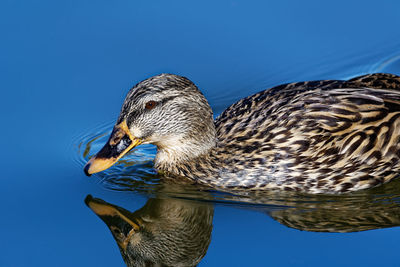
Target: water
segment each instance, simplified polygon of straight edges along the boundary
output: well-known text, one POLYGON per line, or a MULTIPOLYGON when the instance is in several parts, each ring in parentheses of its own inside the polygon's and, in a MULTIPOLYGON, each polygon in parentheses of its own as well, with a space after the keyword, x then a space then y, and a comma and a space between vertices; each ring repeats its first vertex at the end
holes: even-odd
MULTIPOLYGON (((189 212, 183 217, 195 222, 197 212, 202 212, 212 219, 212 231, 210 237, 207 219, 200 228, 204 230, 200 266, 338 266, 370 265, 398 266, 397 245, 400 234, 399 226, 400 193, 398 181, 370 190, 343 196, 317 196, 276 193, 234 195, 161 180, 152 168, 151 159, 156 151, 151 146, 141 147, 132 152, 125 161, 102 174, 86 177, 82 170, 83 164, 100 146, 118 115, 125 94, 136 82, 163 71, 187 76, 198 85, 209 101, 216 115, 233 102, 252 93, 281 83, 317 79, 341 79, 376 71, 400 74, 400 41, 398 16, 400 5, 397 1, 337 1, 329 3, 318 1, 205 1, 194 3, 183 1, 164 2, 50 1, 7 1, 0 2, 0 83, 2 94, 0 109, 2 128, 0 136, 1 154, 1 176, 0 199, 2 204, 0 258, 0 266, 125 266, 117 245, 106 225, 85 204, 84 199, 89 195, 133 212, 145 206, 138 215, 159 218, 152 213, 169 214, 165 207, 189 212), (323 231, 346 232, 352 233, 328 233, 323 231)), ((192 228, 200 225, 192 222, 192 228)))

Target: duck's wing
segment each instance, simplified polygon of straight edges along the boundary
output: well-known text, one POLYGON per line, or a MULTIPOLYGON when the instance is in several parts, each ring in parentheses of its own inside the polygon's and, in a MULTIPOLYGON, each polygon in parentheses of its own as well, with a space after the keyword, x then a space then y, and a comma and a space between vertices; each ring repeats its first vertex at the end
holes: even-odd
POLYGON ((327 90, 335 88, 341 88, 345 87, 352 88, 361 88, 390 89, 400 90, 400 76, 383 73, 377 73, 373 74, 369 74, 356 77, 346 81, 344 80, 323 80, 299 82, 284 84, 259 92, 251 96, 242 99, 228 107, 217 119, 215 123, 222 123, 230 118, 250 111, 257 106, 262 105, 265 100, 272 101, 270 100, 288 99, 302 92, 319 88, 323 90, 327 90))
POLYGON ((388 154, 399 151, 400 147, 397 147, 400 136, 400 77, 390 74, 373 74, 357 77, 332 88, 312 90, 303 94, 296 96, 293 102, 297 103, 297 106, 302 106, 302 112, 300 112, 305 124, 310 124, 315 130, 311 132, 319 132, 338 146, 340 153, 344 153, 351 158, 354 156, 363 158, 366 160, 373 156, 379 158, 388 154))
POLYGON ((350 188, 360 189, 384 182, 394 177, 385 172, 400 168, 400 146, 398 145, 400 136, 400 77, 382 74, 357 77, 349 81, 320 81, 286 85, 245 98, 228 108, 216 121, 219 145, 228 149, 231 158, 246 156, 251 167, 256 160, 259 165, 271 164, 278 171, 293 176, 293 183, 298 185, 306 180, 304 187, 308 190, 315 186, 320 193, 324 190, 345 192, 350 188), (372 179, 370 175, 384 179, 372 179), (383 83, 376 82, 379 76, 383 83))
POLYGON ((326 138, 331 140, 335 140, 335 144, 340 147, 340 152, 350 155, 368 155, 374 150, 376 157, 379 152, 383 153, 381 156, 395 150, 400 136, 400 90, 364 88, 339 88, 326 91, 316 90, 307 94, 299 95, 298 100, 293 102, 300 110, 297 111, 289 107, 288 111, 298 119, 300 124, 304 123, 306 128, 317 136, 321 134, 326 138))
POLYGON ((282 108, 280 117, 277 121, 284 121, 280 129, 287 131, 288 138, 270 136, 270 141, 278 148, 273 152, 283 155, 287 155, 292 161, 288 172, 297 173, 308 181, 316 181, 306 186, 330 191, 343 192, 371 187, 388 181, 397 176, 400 168, 400 90, 365 88, 339 88, 326 90, 316 89, 296 96, 291 103, 282 108))
MULTIPOLYGON (((275 118, 277 113, 295 99, 300 99, 306 95, 310 95, 309 98, 316 97, 311 93, 328 92, 334 89, 349 88, 362 88, 385 89, 392 89, 396 91, 400 91, 400 77, 392 74, 376 73, 356 77, 347 81, 337 80, 327 80, 300 82, 280 85, 260 92, 248 97, 242 99, 228 107, 223 113, 219 115, 215 121, 218 136, 222 137, 220 140, 228 138, 233 129, 237 130, 247 130, 246 127, 253 122, 251 120, 262 116, 266 118, 269 116, 275 118)), ((390 103, 390 96, 385 98, 390 103)), ((315 102, 321 101, 315 98, 315 102)), ((322 99, 323 102, 330 102, 322 99)), ((336 102, 341 102, 338 98, 336 102)), ((326 97, 329 93, 323 95, 326 97)), ((333 101, 332 97, 329 98, 333 101)))

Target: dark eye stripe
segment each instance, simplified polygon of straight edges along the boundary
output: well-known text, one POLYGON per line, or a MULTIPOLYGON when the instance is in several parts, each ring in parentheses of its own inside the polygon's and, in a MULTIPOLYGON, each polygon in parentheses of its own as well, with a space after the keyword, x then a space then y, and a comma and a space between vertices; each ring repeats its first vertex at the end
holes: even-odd
POLYGON ((160 103, 163 104, 167 102, 176 98, 177 97, 179 96, 172 96, 162 99, 160 103))

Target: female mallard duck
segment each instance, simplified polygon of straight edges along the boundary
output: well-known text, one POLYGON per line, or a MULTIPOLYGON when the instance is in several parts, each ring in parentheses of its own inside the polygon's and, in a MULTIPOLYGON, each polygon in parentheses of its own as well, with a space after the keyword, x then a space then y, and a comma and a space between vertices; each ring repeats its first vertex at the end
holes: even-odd
POLYGON ((85 166, 85 173, 89 175, 107 169, 131 149, 139 144, 150 143, 156 145, 158 150, 155 160, 155 169, 167 174, 188 177, 196 182, 224 189, 276 189, 301 191, 311 193, 340 193, 369 188, 387 182, 398 175, 400 168, 400 77, 389 74, 374 74, 357 77, 347 81, 331 80, 294 83, 278 86, 247 97, 230 106, 214 121, 212 111, 206 99, 190 80, 176 75, 162 74, 140 82, 129 91, 123 104, 120 115, 108 142, 85 166))

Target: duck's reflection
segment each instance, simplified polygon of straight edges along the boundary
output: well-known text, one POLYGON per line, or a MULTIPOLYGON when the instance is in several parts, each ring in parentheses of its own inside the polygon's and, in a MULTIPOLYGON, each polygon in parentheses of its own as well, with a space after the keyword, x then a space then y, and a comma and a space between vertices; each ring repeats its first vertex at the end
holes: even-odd
POLYGON ((211 239, 213 212, 213 206, 206 203, 167 198, 165 199, 159 198, 149 199, 144 207, 134 212, 129 211, 88 195, 85 200, 86 204, 107 224, 119 247, 123 258, 127 266, 194 266, 198 264, 205 255, 211 239))
POLYGON ((335 202, 327 202, 325 203, 312 203, 302 204, 295 207, 271 211, 267 213, 280 223, 289 227, 301 230, 315 232, 356 232, 384 228, 400 226, 400 203, 378 202, 373 204, 367 203, 364 205, 352 205, 351 203, 335 202))
MULTIPOLYGON (((400 225, 400 197, 399 193, 366 192, 358 195, 326 196, 311 196, 277 193, 266 193, 262 196, 252 196, 224 195, 222 199, 211 193, 185 191, 186 196, 207 201, 193 201, 173 198, 165 196, 149 199, 144 207, 134 212, 129 211, 101 200, 88 196, 85 201, 88 206, 107 224, 117 242, 124 260, 128 266, 196 266, 205 255, 211 239, 213 211, 212 201, 216 201, 222 205, 235 206, 239 202, 238 208, 250 209, 267 214, 280 223, 289 227, 301 230, 323 232, 353 232, 392 227, 400 225)), ((177 196, 178 191, 172 194, 177 196)))

